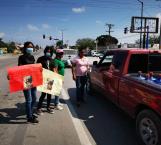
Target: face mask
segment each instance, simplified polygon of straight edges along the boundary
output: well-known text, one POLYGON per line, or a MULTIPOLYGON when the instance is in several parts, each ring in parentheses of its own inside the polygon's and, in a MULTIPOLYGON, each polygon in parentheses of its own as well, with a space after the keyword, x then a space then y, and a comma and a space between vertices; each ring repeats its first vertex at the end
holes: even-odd
POLYGON ((48 52, 45 54, 47 57, 51 57, 51 53, 48 52))
POLYGON ((32 54, 33 52, 33 48, 27 48, 26 51, 28 54, 32 54))

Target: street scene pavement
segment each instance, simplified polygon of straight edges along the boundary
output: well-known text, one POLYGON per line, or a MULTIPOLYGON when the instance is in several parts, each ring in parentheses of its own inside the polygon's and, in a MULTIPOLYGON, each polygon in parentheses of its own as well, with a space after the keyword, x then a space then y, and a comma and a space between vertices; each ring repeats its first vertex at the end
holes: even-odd
MULTIPOLYGON (((79 108, 76 105, 76 94, 75 83, 72 79, 71 71, 68 67, 65 71, 65 79, 62 91, 61 99, 60 101, 63 105, 63 111, 54 110, 55 114, 50 114, 46 112, 45 105, 46 107, 46 100, 43 105, 44 115, 38 117, 40 122, 38 125, 26 124, 25 108, 24 99, 22 92, 14 93, 10 94, 9 91, 8 81, 6 77, 6 66, 8 67, 17 65, 17 57, 10 58, 6 57, 1 60, 0 71, 0 113, 0 145, 96 145, 94 144, 103 145, 137 145, 136 139, 135 128, 135 122, 127 115, 113 104, 106 99, 102 96, 96 93, 93 95, 86 95, 86 103, 81 105, 79 108)), ((99 60, 99 58, 93 57, 95 58, 89 57, 90 63, 91 63, 95 60, 99 60)), ((44 53, 40 52, 35 54, 36 58, 44 53)), ((37 94, 37 102, 40 95, 40 91, 37 94)), ((51 100, 53 101, 54 95, 51 100)))

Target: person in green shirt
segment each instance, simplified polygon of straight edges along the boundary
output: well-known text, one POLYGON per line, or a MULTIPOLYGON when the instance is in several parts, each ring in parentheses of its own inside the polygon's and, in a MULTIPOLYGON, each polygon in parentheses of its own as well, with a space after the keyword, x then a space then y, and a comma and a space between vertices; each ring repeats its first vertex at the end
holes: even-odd
MULTIPOLYGON (((63 61, 61 60, 63 56, 64 52, 63 53, 63 49, 57 49, 56 52, 56 57, 51 61, 50 62, 50 70, 63 76, 64 76, 65 72, 65 65, 63 61)), ((55 103, 55 109, 59 110, 63 110, 63 108, 60 104, 59 100, 59 96, 55 96, 54 105, 55 103)))

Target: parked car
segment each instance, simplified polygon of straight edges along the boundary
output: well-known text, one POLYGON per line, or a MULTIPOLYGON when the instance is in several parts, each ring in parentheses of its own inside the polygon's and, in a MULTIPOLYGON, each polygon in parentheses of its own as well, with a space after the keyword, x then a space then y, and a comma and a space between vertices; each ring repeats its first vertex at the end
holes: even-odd
POLYGON ((90 93, 96 91, 100 93, 106 97, 126 112, 132 117, 136 120, 136 131, 138 139, 140 145, 161 145, 161 51, 153 51, 138 49, 116 49, 107 51, 103 58, 99 62, 95 61, 93 63, 92 70, 88 72, 87 91, 90 93))
POLYGON ((101 56, 101 53, 95 52, 93 52, 92 55, 93 57, 97 57, 101 56))
POLYGON ((71 61, 77 54, 77 50, 75 49, 63 49, 64 53, 62 60, 65 64, 65 67, 71 67, 71 61))

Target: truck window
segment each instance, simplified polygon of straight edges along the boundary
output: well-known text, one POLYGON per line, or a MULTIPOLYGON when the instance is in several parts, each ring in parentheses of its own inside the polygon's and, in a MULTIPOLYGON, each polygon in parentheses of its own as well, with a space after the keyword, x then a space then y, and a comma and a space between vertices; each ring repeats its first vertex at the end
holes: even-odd
POLYGON ((161 72, 161 54, 150 54, 149 57, 149 70, 155 72, 161 72))
POLYGON ((116 52, 113 58, 112 63, 114 65, 115 69, 116 69, 120 70, 123 64, 124 60, 125 59, 127 54, 124 52, 118 52, 117 54, 116 52))
POLYGON ((161 54, 148 54, 150 55, 146 54, 132 54, 131 57, 128 70, 128 73, 138 73, 138 71, 142 71, 143 73, 147 73, 148 71, 157 72, 161 72, 161 54))
POLYGON ((98 67, 104 67, 109 68, 110 64, 111 66, 112 60, 114 55, 112 54, 108 54, 110 55, 106 55, 106 56, 103 60, 102 59, 98 65, 98 67))
POLYGON ((147 54, 132 54, 130 60, 129 64, 128 73, 138 73, 138 71, 142 71, 144 73, 148 72, 147 71, 148 56, 147 54))

